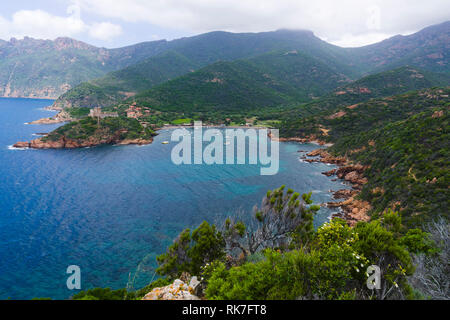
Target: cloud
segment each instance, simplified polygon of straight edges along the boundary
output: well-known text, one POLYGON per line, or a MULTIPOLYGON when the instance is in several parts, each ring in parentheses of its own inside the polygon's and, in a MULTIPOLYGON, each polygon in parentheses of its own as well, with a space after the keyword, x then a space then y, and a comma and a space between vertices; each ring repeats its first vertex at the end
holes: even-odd
POLYGON ((111 18, 117 18, 129 22, 146 22, 159 27, 175 29, 190 32, 200 33, 215 30, 222 30, 236 32, 253 32, 274 30, 282 28, 307 29, 314 31, 318 36, 327 39, 331 42, 343 45, 353 45, 363 43, 370 39, 377 40, 382 36, 417 31, 426 26, 444 21, 449 19, 450 1, 446 0, 372 0, 368 1, 348 0, 314 0, 174 0, 78 0, 78 4, 85 10, 111 18))
POLYGON ((74 37, 86 34, 95 39, 105 40, 109 40, 122 34, 122 27, 118 25, 107 22, 88 24, 84 22, 81 18, 79 7, 72 5, 68 9, 69 16, 56 16, 42 10, 21 10, 14 13, 10 20, 0 16, 0 38, 7 39, 12 37, 19 38, 26 36, 44 39, 54 39, 58 37, 74 37))
POLYGON ((108 22, 104 22, 100 23, 95 23, 90 27, 89 34, 92 38, 98 39, 106 41, 111 40, 111 39, 116 37, 122 35, 123 33, 122 27, 120 25, 116 25, 108 22))
POLYGON ((9 22, 1 16, 0 17, 0 39, 6 39, 9 35, 9 22))
POLYGON ((338 40, 332 41, 335 45, 343 47, 357 47, 371 44, 379 42, 384 40, 393 36, 395 34, 373 33, 369 33, 367 34, 357 35, 349 34, 345 34, 338 40))
POLYGON ((37 37, 55 38, 62 35, 69 36, 74 36, 85 31, 88 27, 82 20, 72 16, 65 17, 55 16, 41 10, 22 10, 15 13, 14 14, 9 24, 9 29, 12 36, 20 38, 24 36, 37 37))

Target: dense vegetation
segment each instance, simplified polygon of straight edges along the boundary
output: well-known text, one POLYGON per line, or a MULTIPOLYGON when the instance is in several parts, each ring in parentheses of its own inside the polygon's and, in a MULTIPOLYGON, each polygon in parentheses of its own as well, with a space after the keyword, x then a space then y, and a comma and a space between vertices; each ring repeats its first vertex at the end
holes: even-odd
POLYGON ((407 65, 414 66, 431 71, 448 73, 450 69, 448 62, 449 57, 448 42, 450 35, 450 20, 446 22, 426 28, 415 34, 404 36, 396 36, 375 44, 351 50, 355 64, 359 65, 363 61, 362 70, 368 72, 377 72, 407 65))
POLYGON ((416 225, 422 225, 424 221, 428 221, 437 215, 444 215, 448 218, 450 199, 450 191, 448 187, 450 183, 450 153, 449 111, 448 104, 446 109, 420 113, 405 120, 391 123, 381 128, 375 129, 352 138, 343 139, 334 146, 333 150, 349 150, 347 146, 352 145, 357 151, 351 154, 351 159, 371 167, 365 172, 369 182, 364 188, 361 197, 369 201, 374 207, 374 212, 379 213, 390 207, 400 211, 406 222, 416 225))
MULTIPOLYGON (((149 89, 166 81, 220 61, 234 61, 238 59, 246 59, 275 51, 297 51, 302 54, 313 57, 338 74, 342 74, 351 79, 357 79, 366 74, 387 70, 407 65, 414 66, 430 71, 448 73, 447 52, 446 46, 449 30, 449 22, 439 25, 433 26, 417 33, 406 37, 396 37, 367 47, 347 49, 337 47, 329 44, 314 36, 312 32, 282 30, 278 31, 252 34, 234 34, 223 32, 214 32, 194 37, 165 42, 164 41, 153 44, 154 50, 143 62, 109 74, 102 78, 90 81, 89 84, 95 86, 94 94, 87 96, 82 95, 77 91, 83 90, 83 86, 72 89, 69 95, 61 97, 56 103, 61 106, 72 104, 76 106, 86 105, 91 106, 107 106, 117 103, 131 93, 137 93, 149 89), (82 97, 82 101, 78 101, 76 97, 82 97)), ((314 83, 321 87, 321 78, 316 78, 314 83)), ((136 53, 140 52, 140 46, 136 45, 136 53)), ((310 88, 312 93, 316 95, 315 88, 310 88)))
POLYGON ((324 112, 328 112, 334 110, 339 107, 346 107, 351 106, 377 98, 381 98, 433 87, 446 86, 450 85, 450 77, 445 74, 436 73, 425 71, 412 67, 406 66, 367 76, 338 88, 332 92, 319 99, 292 109, 283 111, 284 117, 299 116, 297 115, 308 116, 315 115, 324 112))
POLYGON ((162 50, 162 45, 166 42, 151 42, 118 49, 97 48, 79 41, 67 38, 59 38, 54 41, 46 40, 38 40, 26 37, 22 40, 13 39, 8 42, 0 40, 0 96, 26 97, 55 98, 82 82, 103 76, 109 72, 127 67, 156 54, 162 50))
POLYGON ((222 61, 232 61, 264 54, 277 50, 288 51, 297 50, 315 58, 328 66, 336 72, 351 76, 357 73, 356 69, 350 67, 351 61, 343 49, 331 45, 314 36, 312 32, 280 30, 281 31, 251 34, 235 34, 224 32, 213 32, 193 37, 180 39, 168 42, 158 43, 159 54, 149 55, 147 59, 116 72, 112 72, 101 78, 91 80, 88 84, 94 87, 91 95, 87 96, 81 93, 88 83, 84 83, 79 87, 75 87, 57 100, 56 105, 65 107, 70 104, 74 106, 109 106, 122 100, 128 95, 149 89, 154 86, 203 67, 222 61), (82 101, 78 101, 78 97, 82 97, 82 101))
POLYGON ((106 143, 128 139, 149 139, 155 135, 155 132, 149 128, 144 128, 136 119, 120 118, 106 118, 99 121, 98 120, 88 117, 80 120, 71 122, 57 129, 41 140, 46 141, 56 141, 62 138, 78 141, 85 141, 89 139, 96 141, 106 141, 106 143))
POLYGON ((372 205, 371 222, 360 222, 352 229, 342 220, 336 219, 314 231, 312 223, 314 214, 319 208, 311 203, 310 194, 301 195, 283 187, 268 193, 260 208, 256 208, 252 215, 231 217, 218 226, 205 222, 194 230, 186 229, 157 260, 160 279, 140 291, 95 289, 80 293, 72 299, 138 299, 153 288, 167 285, 185 272, 203 278, 203 295, 208 299, 390 299, 448 297, 448 262, 449 153, 449 87, 430 88, 449 85, 446 43, 449 35, 449 22, 406 37, 396 37, 365 48, 343 49, 329 45, 308 32, 282 31, 258 34, 232 34, 220 32, 151 45, 152 56, 140 63, 80 85, 63 96, 56 102, 67 109, 72 117, 82 119, 60 127, 42 140, 53 141, 61 139, 111 141, 152 137, 155 133, 140 123, 160 126, 165 123, 184 124, 199 120, 209 123, 230 125, 252 123, 279 127, 282 137, 305 137, 319 139, 333 144, 329 151, 335 155, 345 156, 352 162, 366 165, 365 176, 369 179, 358 196, 372 205), (367 276, 365 272, 370 265, 379 265, 383 275, 382 290, 369 290, 366 285, 367 276), (107 118, 100 121, 86 117, 91 106, 106 106, 105 110, 118 112, 120 118, 107 118), (149 111, 138 120, 126 118, 126 111, 133 102, 149 111), (428 234, 415 227, 435 226, 428 234), (384 71, 350 82, 363 74, 384 71), (416 264, 420 272, 414 274, 416 264))
MULTIPOLYGON (((348 82, 343 76, 336 73, 318 60, 294 51, 267 54, 253 58, 231 62, 220 62, 190 74, 165 83, 149 91, 145 91, 122 104, 125 110, 131 99, 164 113, 146 121, 159 125, 181 118, 190 118, 210 123, 245 124, 247 119, 254 119, 263 121, 312 115, 334 109, 339 106, 348 106, 367 101, 374 98, 384 97, 414 90, 449 84, 450 80, 448 76, 420 70, 412 67, 403 67, 369 76, 336 88, 344 82, 348 82), (296 107, 299 102, 316 99, 306 104, 296 107), (317 100, 318 96, 324 96, 317 100)), ((95 81, 80 85, 77 90, 71 90, 59 99, 67 102, 72 106, 90 107, 100 104, 107 105, 114 104, 119 96, 123 98, 131 92, 119 91, 114 85, 114 80, 127 79, 122 86, 123 90, 139 91, 151 82, 156 84, 162 75, 159 68, 167 68, 166 63, 170 64, 170 57, 176 57, 178 62, 174 64, 173 73, 183 69, 180 65, 190 68, 190 63, 171 51, 160 58, 155 57, 146 62, 112 74, 108 77, 98 80, 102 85, 95 81), (145 64, 149 64, 155 67, 149 69, 145 64), (131 74, 135 75, 131 81, 131 74)))
POLYGON ((331 69, 316 59, 294 52, 282 52, 270 54, 247 60, 241 60, 233 62, 219 62, 190 74, 165 83, 155 88, 137 95, 134 99, 138 104, 149 106, 161 111, 214 111, 219 110, 223 111, 253 109, 298 103, 323 94, 335 88, 340 81, 344 81, 344 77, 336 73, 331 69))
POLYGON ((338 155, 344 155, 354 161, 369 166, 366 172, 369 182, 364 188, 360 196, 374 205, 374 213, 379 213, 389 208, 399 210, 407 224, 417 225, 429 220, 439 213, 448 217, 449 193, 448 187, 450 179, 449 164, 449 129, 448 116, 450 103, 449 98, 450 88, 436 88, 370 101, 351 108, 339 108, 324 115, 285 122, 280 125, 284 136, 307 136, 313 134, 326 141, 334 143, 330 151, 338 155), (330 130, 325 135, 319 128, 330 130))
POLYGON ((330 151, 368 166, 366 173, 369 181, 359 196, 373 204, 372 221, 359 223, 352 229, 343 221, 336 219, 314 231, 311 221, 318 207, 313 205, 308 194, 302 196, 284 188, 268 192, 262 206, 255 209, 252 216, 244 215, 229 218, 220 225, 211 225, 205 222, 194 230, 185 229, 163 255, 158 257, 160 279, 139 291, 95 289, 79 293, 73 299, 140 299, 153 288, 165 286, 185 272, 202 277, 203 294, 206 299, 442 299, 448 298, 448 263, 448 235, 449 135, 449 100, 450 88, 433 88, 364 102, 350 108, 341 107, 313 117, 285 120, 279 124, 286 135, 305 136, 316 133, 321 139, 335 143, 330 151), (379 265, 383 276, 380 290, 368 290, 366 269, 371 265, 379 265), (423 232, 418 226, 426 228, 429 233, 423 232), (320 128, 330 129, 325 134, 320 128), (425 227, 432 221, 433 228, 425 227))
POLYGON ((169 51, 136 64, 121 70, 110 73, 104 77, 80 84, 75 88, 62 95, 56 102, 56 105, 62 106, 67 105, 74 107, 82 107, 109 106, 128 97, 151 87, 187 73, 197 68, 197 66, 186 58, 172 51, 169 51))
POLYGON ((202 277, 203 294, 206 299, 244 300, 249 299, 261 300, 272 299, 281 300, 304 299, 406 299, 429 298, 426 293, 416 290, 411 284, 414 269, 413 260, 420 255, 436 262, 440 261, 440 238, 435 238, 419 229, 408 229, 403 226, 401 218, 397 213, 390 211, 369 223, 363 221, 351 229, 344 220, 336 219, 314 231, 311 220, 318 208, 310 200, 311 194, 301 196, 293 191, 282 188, 268 192, 261 207, 255 209, 252 216, 237 216, 228 218, 220 227, 205 222, 192 232, 188 229, 183 231, 165 253, 158 258, 159 268, 157 272, 163 277, 142 290, 131 292, 124 290, 95 289, 77 294, 73 299, 138 299, 155 287, 164 286, 186 272, 202 277), (368 268, 372 264, 380 267, 382 275, 379 291, 367 288, 368 268))
MULTIPOLYGON (((327 91, 334 87, 339 77, 333 78, 334 73, 319 62, 300 54, 271 53, 251 59, 230 63, 220 63, 189 75, 167 83, 137 97, 140 103, 159 111, 146 118, 145 121, 161 126, 166 123, 173 123, 178 119, 186 119, 201 120, 206 123, 233 125, 243 125, 249 122, 258 125, 273 126, 282 119, 297 119, 333 110, 339 106, 348 106, 388 95, 392 92, 402 93, 421 88, 450 83, 450 77, 428 72, 423 72, 411 67, 405 67, 375 75, 366 77, 336 89, 331 93, 303 105, 292 104, 292 101, 304 101, 319 95, 318 90, 327 91), (292 105, 276 105, 283 99, 292 105), (169 99, 174 104, 165 102, 159 107, 159 101, 169 99), (270 73, 276 81, 268 82, 270 73), (227 83, 217 81, 229 78, 227 83), (345 90, 346 94, 335 94, 345 90), (316 82, 321 82, 321 86, 316 86, 316 82), (212 79, 217 82, 206 82, 212 79), (256 75, 248 70, 256 71, 256 75), (332 76, 326 79, 327 74, 332 76), (273 106, 262 107, 269 104, 273 106), (263 81, 258 82, 262 77, 263 81)), ((283 133, 292 136, 295 132, 287 130, 292 121, 283 125, 283 133)), ((124 114, 124 110, 128 108, 130 101, 115 106, 124 114)), ((295 130, 302 130, 305 126, 295 126, 295 130)), ((110 107, 106 110, 117 110, 110 107)), ((303 118, 305 122, 310 118, 303 118)))

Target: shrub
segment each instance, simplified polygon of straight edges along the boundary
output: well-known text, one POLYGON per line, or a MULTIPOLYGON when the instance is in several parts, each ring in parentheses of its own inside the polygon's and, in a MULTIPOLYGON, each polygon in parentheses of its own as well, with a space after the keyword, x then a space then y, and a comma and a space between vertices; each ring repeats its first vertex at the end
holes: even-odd
POLYGON ((215 226, 204 221, 199 227, 192 232, 188 229, 183 231, 165 253, 157 257, 157 261, 159 265, 156 271, 159 274, 174 278, 178 276, 183 272, 187 272, 193 275, 200 273, 202 266, 209 262, 223 258, 225 254, 224 249, 224 242, 221 233, 217 231, 215 226))

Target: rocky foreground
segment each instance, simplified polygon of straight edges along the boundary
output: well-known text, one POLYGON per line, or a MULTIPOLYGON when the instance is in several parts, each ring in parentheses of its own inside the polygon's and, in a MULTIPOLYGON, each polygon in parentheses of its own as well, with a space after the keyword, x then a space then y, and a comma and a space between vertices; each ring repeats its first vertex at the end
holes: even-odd
POLYGON ((175 280, 172 284, 165 287, 156 288, 144 296, 143 300, 201 300, 198 296, 201 292, 202 286, 200 282, 196 277, 189 277, 191 275, 183 274, 180 279, 175 280))

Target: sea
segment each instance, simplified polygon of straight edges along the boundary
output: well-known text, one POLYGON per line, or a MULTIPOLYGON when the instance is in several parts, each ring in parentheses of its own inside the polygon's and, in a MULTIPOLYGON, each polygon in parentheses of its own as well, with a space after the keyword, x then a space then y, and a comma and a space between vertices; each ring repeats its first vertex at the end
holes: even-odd
MULTIPOLYGON (((43 108, 52 104, 50 100, 0 98, 0 299, 26 299, 39 298, 68 299, 79 291, 67 288, 68 266, 75 265, 80 267, 82 290, 98 287, 139 289, 155 279, 156 257, 164 252, 178 234, 185 228, 194 228, 204 221, 214 223, 237 214, 252 214, 252 208, 260 203, 266 192, 284 185, 301 193, 312 193, 314 202, 318 204, 333 201, 330 191, 348 188, 340 181, 334 181, 321 173, 336 167, 320 163, 306 163, 301 160, 302 155, 319 147, 313 144, 302 144, 291 142, 280 143, 280 171, 274 176, 261 176, 259 165, 175 165, 171 160, 171 153, 174 143, 162 144, 163 141, 170 141, 171 130, 161 130, 152 144, 144 146, 107 146, 70 150, 40 150, 16 149, 11 146, 18 141, 28 141, 39 137, 39 133, 50 132, 60 125, 29 125, 28 122, 56 114, 43 108)), ((323 207, 314 219, 316 228, 328 221, 333 211, 323 207)))

